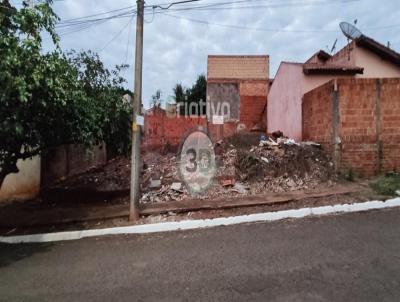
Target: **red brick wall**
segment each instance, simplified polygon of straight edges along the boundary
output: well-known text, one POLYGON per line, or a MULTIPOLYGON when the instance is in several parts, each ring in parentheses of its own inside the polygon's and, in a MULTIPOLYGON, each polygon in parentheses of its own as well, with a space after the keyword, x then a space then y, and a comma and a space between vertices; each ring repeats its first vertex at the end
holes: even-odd
POLYGON ((268 90, 268 81, 245 81, 240 83, 239 94, 240 92, 240 123, 243 123, 249 129, 257 125, 262 126, 262 119, 264 110, 266 110, 268 90))
POLYGON ((383 171, 388 171, 393 170, 400 171, 400 79, 381 79, 381 100, 380 104, 381 114, 381 133, 380 137, 383 142, 382 147, 383 158, 382 163, 382 167, 383 171))
POLYGON ((166 145, 169 145, 173 147, 179 146, 186 135, 200 127, 206 128, 206 117, 168 117, 163 113, 158 113, 151 115, 146 115, 145 117, 144 134, 142 148, 144 150, 154 150, 159 149, 166 145))
POLYGON ((376 79, 348 79, 346 80, 338 80, 340 111, 339 133, 342 142, 341 149, 341 168, 354 170, 357 174, 368 176, 373 175, 377 170, 377 153, 376 117, 376 79))
POLYGON ((302 108, 303 112, 303 140, 313 140, 322 143, 328 147, 331 143, 332 139, 332 103, 333 83, 330 82, 321 86, 317 89, 315 89, 304 95, 302 108))
POLYGON ((229 122, 225 122, 223 126, 223 130, 221 130, 221 125, 213 125, 212 123, 208 123, 208 132, 212 140, 212 141, 216 142, 224 138, 224 137, 228 137, 231 136, 236 133, 236 131, 238 123, 237 122, 233 122, 227 121, 229 122))
MULTIPOLYGON (((370 176, 381 172, 400 171, 400 79, 351 79, 338 79, 337 84, 339 100, 339 115, 338 134, 341 140, 339 157, 341 171, 351 169, 360 176, 370 176)), ((325 144, 329 150, 333 150, 332 146, 328 139, 332 139, 333 127, 333 94, 329 93, 329 89, 333 90, 334 80, 304 95, 303 106, 303 130, 304 140, 314 140, 325 144)))

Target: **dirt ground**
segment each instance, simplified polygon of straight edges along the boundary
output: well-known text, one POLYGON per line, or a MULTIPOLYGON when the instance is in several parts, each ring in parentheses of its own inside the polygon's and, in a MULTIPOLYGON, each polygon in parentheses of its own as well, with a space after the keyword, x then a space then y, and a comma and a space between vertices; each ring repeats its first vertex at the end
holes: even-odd
MULTIPOLYGON (((201 210, 177 212, 171 211, 167 213, 142 216, 140 220, 134 223, 128 220, 128 203, 118 205, 114 205, 107 203, 100 205, 91 204, 89 206, 73 206, 65 204, 57 204, 49 205, 29 203, 14 203, 4 206, 0 206, 1 219, 0 228, 0 235, 5 236, 50 232, 101 228, 122 226, 126 226, 134 224, 141 224, 154 223, 192 219, 209 219, 221 217, 226 217, 238 215, 245 215, 264 212, 270 212, 307 207, 313 207, 338 204, 360 202, 372 200, 384 200, 390 197, 378 195, 369 188, 368 182, 363 181, 359 183, 346 184, 346 186, 360 189, 351 193, 343 194, 337 194, 314 198, 308 197, 298 200, 289 201, 284 203, 274 203, 256 206, 247 206, 221 209, 201 210), (45 210, 50 210, 51 216, 40 216, 45 210), (118 206, 117 217, 112 217, 114 208, 118 206), (80 213, 78 220, 74 222, 73 217, 80 213), (27 216, 25 220, 28 224, 24 225, 23 215, 27 216), (52 219, 54 223, 46 223, 52 219), (8 225, 6 220, 11 221, 8 225), (35 212, 40 215, 35 216, 35 212), (8 217, 5 220, 3 216, 8 217), (64 220, 68 218, 73 220, 64 220)), ((322 191, 325 188, 320 186, 312 191, 316 192, 322 191)))
MULTIPOLYGON (((147 223, 173 220, 207 218, 247 214, 263 211, 275 211, 283 209, 379 199, 385 199, 385 196, 378 196, 371 190, 368 181, 346 182, 335 174, 331 160, 319 145, 311 143, 297 143, 281 137, 270 137, 260 141, 259 134, 233 136, 214 145, 217 168, 214 182, 204 194, 194 196, 189 194, 179 176, 177 154, 170 153, 163 155, 152 152, 144 152, 141 180, 142 193, 140 203, 141 208, 152 214, 143 216, 138 223, 147 223), (204 201, 209 206, 193 211, 174 211, 174 205, 185 208, 186 203, 193 210, 193 203, 200 204, 204 201), (288 199, 283 203, 273 203, 274 197, 278 200, 290 193, 305 195, 301 198, 288 199), (157 205, 170 205, 171 211, 160 211, 157 215, 157 205), (250 202, 255 197, 262 200, 269 200, 262 206, 250 202), (212 205, 214 201, 228 204, 222 210, 212 205), (348 193, 335 194, 339 187, 351 188, 348 193), (332 193, 316 198, 310 198, 311 195, 328 191, 332 193), (235 206, 229 206, 230 201, 240 200, 235 206), (180 188, 173 188, 174 183, 182 184, 180 188), (149 206, 156 210, 148 211, 149 206)), ((39 198, 25 202, 15 202, 0 204, 0 234, 11 235, 34 232, 94 228, 128 225, 130 163, 128 158, 118 157, 110 161, 105 165, 62 180, 43 190, 39 198)))
MULTIPOLYGON (((197 194, 194 198, 207 199, 214 199, 228 194, 232 197, 253 195, 270 192, 287 192, 301 190, 313 189, 322 183, 329 187, 336 185, 337 177, 333 170, 333 163, 318 144, 296 143, 283 138, 268 138, 260 142, 259 134, 248 133, 235 136, 215 144, 216 175, 212 184, 204 194, 197 194)), ((63 180, 44 191, 42 195, 42 200, 51 200, 61 195, 68 200, 93 201, 123 202, 123 197, 127 197, 129 192, 130 168, 129 158, 120 157, 110 161, 105 165, 63 180)), ((185 185, 178 172, 179 154, 170 153, 162 155, 154 152, 146 152, 142 155, 143 165, 141 180, 141 204, 156 203, 192 199, 185 185)))

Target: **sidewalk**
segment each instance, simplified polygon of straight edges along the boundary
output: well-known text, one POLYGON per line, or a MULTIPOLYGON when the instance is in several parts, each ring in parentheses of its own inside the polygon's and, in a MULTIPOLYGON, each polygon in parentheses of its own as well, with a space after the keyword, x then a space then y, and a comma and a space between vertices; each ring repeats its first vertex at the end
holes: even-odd
MULTIPOLYGON (((196 218, 206 218, 213 216, 219 217, 226 216, 224 212, 234 215, 246 213, 255 213, 261 211, 272 211, 284 208, 289 209, 309 205, 310 200, 322 200, 326 202, 321 204, 335 204, 352 199, 351 195, 360 196, 365 189, 357 184, 348 184, 308 191, 296 191, 288 193, 270 193, 262 195, 248 196, 210 200, 195 199, 182 201, 173 201, 166 203, 161 203, 142 205, 141 214, 142 218, 137 224, 148 223, 151 218, 161 216, 171 216, 182 214, 186 215, 195 213, 196 218)), ((77 203, 64 201, 56 203, 48 203, 35 201, 11 203, 0 207, 0 234, 5 235, 18 233, 42 231, 80 229, 90 228, 98 224, 107 225, 107 221, 120 219, 115 226, 132 224, 127 220, 129 208, 129 204, 126 199, 117 203, 77 203)), ((364 198, 355 198, 358 202, 364 198)))

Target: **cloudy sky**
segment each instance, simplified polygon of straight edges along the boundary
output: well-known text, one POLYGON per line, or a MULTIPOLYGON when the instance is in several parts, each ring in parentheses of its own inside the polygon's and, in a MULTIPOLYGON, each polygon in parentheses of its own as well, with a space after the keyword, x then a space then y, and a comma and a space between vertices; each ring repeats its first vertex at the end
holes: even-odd
MULTIPOLYGON (((281 61, 304 61, 319 49, 329 50, 337 37, 337 49, 342 48, 347 41, 339 30, 339 22, 358 20, 357 25, 363 33, 385 44, 390 41, 393 49, 400 51, 400 12, 398 0, 217 0, 207 0, 174 6, 167 10, 156 9, 153 15, 152 4, 169 3, 170 0, 148 0, 145 15, 144 38, 143 89, 143 102, 147 108, 151 96, 157 89, 161 89, 163 100, 172 93, 172 88, 177 82, 190 87, 199 73, 206 73, 208 54, 269 54, 271 63, 270 78, 274 77, 276 71, 281 61)), ((136 17, 126 17, 111 20, 99 25, 95 25, 84 30, 60 29, 61 37, 61 44, 64 49, 91 49, 98 52, 106 64, 111 67, 117 64, 127 63, 131 66, 124 74, 128 81, 128 86, 133 88, 133 73, 136 17)), ((135 5, 134 0, 56 0, 53 5, 56 13, 64 20, 106 12, 135 5)), ((48 41, 45 47, 51 47, 48 41)))

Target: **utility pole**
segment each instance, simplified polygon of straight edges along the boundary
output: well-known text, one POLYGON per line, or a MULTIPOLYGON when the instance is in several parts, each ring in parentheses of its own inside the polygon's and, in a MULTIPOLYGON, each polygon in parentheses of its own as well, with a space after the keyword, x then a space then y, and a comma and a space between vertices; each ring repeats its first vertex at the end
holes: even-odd
POLYGON ((140 148, 141 130, 138 122, 137 117, 141 115, 142 93, 142 69, 143 47, 143 32, 144 10, 144 0, 137 0, 137 11, 136 34, 135 63, 134 95, 133 102, 132 129, 131 166, 130 207, 129 218, 132 222, 139 218, 139 207, 140 185, 141 159, 140 148))
MULTIPOLYGON (((140 145, 141 129, 139 124, 143 124, 143 117, 141 116, 142 100, 142 70, 143 48, 143 36, 144 14, 144 0, 137 0, 137 11, 136 34, 135 63, 135 76, 133 105, 132 128, 132 140, 131 163, 131 179, 129 220, 136 221, 139 217, 140 180, 141 164, 140 157, 140 145), (141 121, 138 124, 138 116, 140 116, 141 121)), ((200 1, 201 0, 183 0, 185 1, 176 2, 169 4, 166 8, 158 5, 152 6, 153 10, 157 8, 163 9, 167 9, 176 4, 200 1)))

